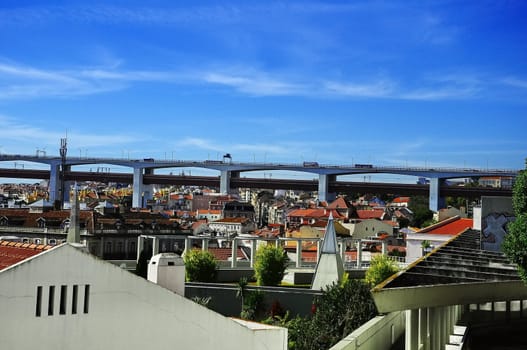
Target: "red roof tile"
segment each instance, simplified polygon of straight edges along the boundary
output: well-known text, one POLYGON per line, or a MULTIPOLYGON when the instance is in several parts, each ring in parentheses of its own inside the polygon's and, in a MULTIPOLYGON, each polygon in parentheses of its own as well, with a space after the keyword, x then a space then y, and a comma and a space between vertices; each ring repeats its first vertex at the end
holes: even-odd
POLYGON ((463 232, 467 229, 473 227, 473 219, 463 218, 456 216, 424 228, 417 233, 443 234, 450 235, 455 235, 459 234, 463 232))
POLYGON ((40 245, 25 243, 5 241, 0 241, 0 271, 8 267, 51 248, 53 246, 45 245, 40 245))
MULTIPOLYGON (((210 247, 209 246, 208 251, 213 254, 215 258, 219 261, 225 261, 230 260, 228 259, 232 257, 232 249, 230 248, 220 248, 210 247)), ((238 259, 246 260, 246 257, 241 249, 242 248, 238 248, 236 253, 238 259)))
POLYGON ((361 219, 371 219, 375 218, 379 219, 383 217, 384 213, 384 210, 377 210, 371 209, 373 210, 357 210, 357 216, 361 219))

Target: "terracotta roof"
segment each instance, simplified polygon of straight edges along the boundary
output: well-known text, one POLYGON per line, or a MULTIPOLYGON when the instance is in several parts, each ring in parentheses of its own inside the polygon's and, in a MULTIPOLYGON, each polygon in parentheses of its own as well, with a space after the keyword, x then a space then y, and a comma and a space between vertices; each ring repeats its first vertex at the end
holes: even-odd
POLYGON ((199 209, 196 211, 198 215, 201 214, 221 214, 221 210, 204 209, 199 209))
POLYGON ((25 243, 18 242, 4 241, 0 241, 0 271, 8 267, 51 248, 53 246, 45 245, 41 245, 25 243))
POLYGON ((348 202, 343 198, 342 197, 338 197, 326 208, 331 209, 338 209, 336 208, 343 209, 350 208, 350 206, 348 202))
POLYGON ((430 226, 424 228, 417 232, 418 233, 442 234, 449 235, 457 235, 473 227, 473 219, 461 218, 458 216, 453 217, 430 226))
POLYGON ((393 199, 392 203, 408 203, 410 201, 410 197, 398 197, 393 199))
POLYGON ((296 209, 292 211, 287 215, 290 217, 295 217, 314 218, 329 217, 330 213, 332 213, 335 219, 340 218, 344 218, 344 216, 339 213, 335 210, 327 210, 323 208, 317 208, 313 209, 296 209))
POLYGON ((361 219, 370 219, 374 218, 381 219, 384 214, 384 210, 376 210, 373 209, 369 210, 357 210, 357 216, 361 219))
MULTIPOLYGON (((215 258, 219 261, 225 261, 230 260, 228 259, 232 257, 232 249, 230 248, 220 248, 210 247, 209 246, 208 251, 213 254, 215 258)), ((247 260, 247 258, 240 247, 237 250, 237 258, 241 258, 243 260, 247 260)))

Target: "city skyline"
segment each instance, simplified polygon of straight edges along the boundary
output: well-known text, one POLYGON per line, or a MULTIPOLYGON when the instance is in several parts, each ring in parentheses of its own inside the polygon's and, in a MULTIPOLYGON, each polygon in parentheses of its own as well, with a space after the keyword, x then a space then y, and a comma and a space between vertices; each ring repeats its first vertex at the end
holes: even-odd
POLYGON ((183 7, 164 1, 151 2, 147 8, 140 1, 94 3, 84 2, 6 1, 0 8, 0 127, 5 129, 0 142, 0 153, 59 155, 60 138, 68 137, 69 156, 200 160, 220 158, 230 152, 234 161, 287 163, 354 164, 523 169, 527 150, 526 128, 527 82, 525 28, 523 19, 527 5, 521 2, 376 2, 231 2, 219 5, 214 2, 195 2, 183 7))

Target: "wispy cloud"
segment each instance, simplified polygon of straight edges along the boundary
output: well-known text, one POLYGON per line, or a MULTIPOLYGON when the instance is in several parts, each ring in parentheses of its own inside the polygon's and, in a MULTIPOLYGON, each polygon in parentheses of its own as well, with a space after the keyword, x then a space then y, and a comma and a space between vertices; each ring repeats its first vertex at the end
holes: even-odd
POLYGON ((527 88, 527 80, 514 77, 506 77, 508 78, 504 78, 501 82, 506 85, 513 87, 520 88, 524 89, 527 88))
POLYGON ((382 80, 364 84, 349 82, 327 82, 323 84, 324 90, 327 94, 332 94, 353 97, 361 97, 380 98, 393 96, 394 90, 394 85, 391 81, 382 80))
POLYGON ((411 86, 388 76, 357 80, 349 79, 333 80, 322 77, 311 78, 304 72, 300 78, 300 73, 263 71, 259 69, 225 65, 211 68, 205 67, 200 70, 192 69, 183 69, 179 71, 164 70, 126 70, 118 66, 103 68, 80 67, 57 70, 38 68, 10 62, 0 62, 0 100, 45 98, 50 97, 71 97, 98 94, 123 90, 141 83, 160 83, 184 86, 193 85, 212 85, 229 89, 243 95, 256 96, 296 96, 321 99, 330 97, 380 99, 420 100, 427 101, 472 99, 487 95, 493 87, 504 86, 523 89, 527 88, 527 81, 512 77, 501 79, 494 78, 480 74, 455 73, 426 75, 421 79, 417 77, 411 86))
POLYGON ((232 88, 240 92, 249 94, 262 96, 271 95, 277 96, 280 95, 301 95, 305 94, 305 88, 301 84, 284 81, 267 76, 260 73, 240 75, 241 74, 229 74, 212 72, 202 75, 203 82, 227 86, 232 88))

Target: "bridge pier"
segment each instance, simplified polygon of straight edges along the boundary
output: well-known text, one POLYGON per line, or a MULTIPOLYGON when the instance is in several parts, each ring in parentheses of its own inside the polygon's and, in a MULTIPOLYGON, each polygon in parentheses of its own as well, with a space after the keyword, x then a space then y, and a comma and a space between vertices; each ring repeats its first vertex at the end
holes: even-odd
POLYGON ((328 201, 326 202, 333 201, 336 197, 336 193, 329 193, 329 182, 331 181, 335 181, 336 179, 336 175, 323 174, 319 174, 318 187, 318 197, 319 201, 328 201))
POLYGON ((223 194, 227 194, 231 193, 231 188, 230 183, 231 185, 231 179, 239 177, 239 171, 221 170, 220 179, 220 193, 223 194))
POLYGON ((146 168, 138 167, 133 169, 133 185, 132 208, 144 208, 146 205, 146 201, 151 200, 154 194, 153 191, 153 185, 143 185, 143 175, 145 174, 149 175, 154 173, 154 168, 146 168))
POLYGON ((50 164, 50 177, 48 187, 49 196, 48 200, 52 203, 53 203, 60 198, 60 163, 52 163, 54 164, 50 164))
POLYGON ((444 179, 436 178, 430 178, 429 191, 429 209, 435 212, 439 211, 439 209, 446 208, 446 203, 445 198, 440 196, 440 186, 444 183, 444 179))

